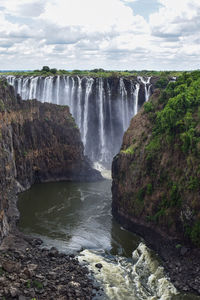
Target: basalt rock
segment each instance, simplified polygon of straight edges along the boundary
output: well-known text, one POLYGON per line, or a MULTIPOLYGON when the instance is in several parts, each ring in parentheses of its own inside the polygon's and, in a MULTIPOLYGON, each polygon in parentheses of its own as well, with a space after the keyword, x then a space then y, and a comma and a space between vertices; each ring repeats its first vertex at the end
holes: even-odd
MULTIPOLYGON (((196 270, 200 267, 199 230, 199 213, 200 209, 199 198, 199 147, 197 142, 189 152, 184 152, 180 138, 180 127, 169 136, 160 133, 158 140, 156 137, 155 125, 157 112, 162 110, 166 105, 161 97, 160 90, 155 90, 150 102, 146 104, 132 120, 129 127, 124 136, 122 146, 120 152, 114 158, 112 166, 112 193, 113 197, 112 204, 112 211, 115 218, 126 228, 144 237, 146 243, 160 254, 166 268, 169 272, 170 276, 176 287, 182 290, 195 292, 199 294, 199 289, 195 284, 200 278, 196 270)), ((199 120, 197 114, 198 108, 194 107, 192 115, 193 125, 197 141, 199 134, 199 120)))
POLYGON ((0 83, 0 192, 0 240, 10 232, 15 229, 15 223, 19 216, 16 206, 16 193, 26 189, 36 182, 42 182, 64 180, 74 180, 78 181, 85 180, 96 180, 101 179, 100 173, 92 169, 89 160, 84 156, 82 144, 79 131, 66 105, 65 107, 47 103, 43 104, 35 100, 22 101, 20 97, 15 95, 13 87, 9 86, 5 80, 1 80, 0 83))

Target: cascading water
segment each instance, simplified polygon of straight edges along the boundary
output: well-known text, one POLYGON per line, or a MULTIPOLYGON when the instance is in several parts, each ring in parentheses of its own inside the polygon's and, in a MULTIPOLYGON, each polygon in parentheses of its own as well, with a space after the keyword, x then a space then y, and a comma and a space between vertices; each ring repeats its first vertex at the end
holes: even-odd
POLYGON ((137 77, 129 79, 121 78, 97 78, 73 76, 57 76, 41 77, 43 76, 33 77, 21 76, 17 77, 11 75, 6 77, 9 83, 14 86, 16 92, 25 100, 35 98, 42 102, 48 102, 60 105, 69 105, 72 114, 76 121, 81 133, 81 137, 85 148, 85 153, 93 162, 98 161, 106 167, 110 167, 114 155, 119 151, 123 135, 128 126, 131 119, 138 111, 139 105, 138 97, 142 94, 142 102, 148 101, 151 91, 150 78, 137 77))
POLYGON ((145 101, 146 103, 149 99, 151 95, 151 86, 152 86, 150 82, 151 78, 152 77, 145 77, 147 78, 140 76, 138 76, 138 80, 139 80, 144 84, 145 90, 145 101))

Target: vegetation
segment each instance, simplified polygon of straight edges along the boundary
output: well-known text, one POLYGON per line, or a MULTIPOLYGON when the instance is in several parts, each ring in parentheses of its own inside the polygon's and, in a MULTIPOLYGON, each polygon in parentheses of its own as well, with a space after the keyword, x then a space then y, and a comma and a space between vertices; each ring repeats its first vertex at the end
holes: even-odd
POLYGON ((153 130, 153 135, 154 139, 160 136, 171 136, 173 141, 178 138, 182 150, 186 155, 190 151, 194 152, 197 145, 200 140, 198 129, 198 123, 200 120, 199 116, 200 102, 200 71, 195 71, 190 74, 184 73, 178 78, 176 82, 170 82, 167 87, 164 93, 161 94, 159 101, 164 104, 163 110, 156 112, 156 122, 155 126, 153 130))
MULTIPOLYGON (((152 113, 154 116, 154 124, 151 137, 145 148, 146 166, 148 176, 157 176, 159 164, 159 176, 161 179, 161 170, 160 161, 162 154, 167 151, 174 155, 179 155, 185 163, 182 166, 182 173, 175 169, 175 173, 172 172, 173 168, 170 164, 170 156, 167 157, 167 163, 169 164, 170 176, 166 176, 164 181, 158 179, 159 188, 164 186, 165 195, 161 196, 154 210, 154 214, 146 216, 148 220, 162 224, 163 220, 172 219, 171 225, 176 222, 178 213, 179 215, 183 204, 183 199, 186 193, 193 199, 190 204, 190 210, 191 218, 183 218, 185 230, 185 235, 188 236, 193 243, 200 246, 200 218, 199 209, 200 207, 197 195, 200 188, 200 169, 199 165, 200 153, 200 70, 189 73, 184 72, 176 81, 169 82, 165 88, 164 76, 158 85, 162 90, 156 105, 155 101, 144 104, 144 113, 148 114, 149 117, 152 121, 152 113), (172 181, 171 176, 177 179, 176 183, 172 181)), ((146 192, 146 195, 151 194, 146 192)))
POLYGON ((4 112, 5 110, 5 105, 3 101, 3 100, 0 99, 0 112, 4 112))
POLYGON ((135 150, 135 146, 133 145, 132 145, 125 150, 121 150, 121 153, 128 154, 129 154, 133 155, 135 150))
POLYGON ((157 87, 165 87, 169 79, 167 78, 174 76, 179 76, 183 73, 180 71, 162 71, 144 70, 140 71, 134 70, 117 71, 109 70, 105 70, 101 68, 97 69, 87 70, 74 70, 70 71, 64 70, 58 70, 55 68, 51 68, 47 66, 43 66, 41 70, 25 71, 0 71, 0 75, 6 75, 27 76, 43 76, 64 75, 76 75, 81 76, 102 77, 119 77, 124 76, 122 77, 141 76, 155 76, 162 77, 158 80, 157 85, 157 87))

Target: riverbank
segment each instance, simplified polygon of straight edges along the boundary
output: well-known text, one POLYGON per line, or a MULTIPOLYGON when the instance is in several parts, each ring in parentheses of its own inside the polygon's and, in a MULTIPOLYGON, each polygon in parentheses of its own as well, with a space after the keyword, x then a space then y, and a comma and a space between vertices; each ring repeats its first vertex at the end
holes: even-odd
POLYGON ((200 296, 200 249, 191 246, 191 244, 187 244, 181 245, 180 240, 170 239, 161 235, 157 232, 139 222, 135 222, 119 214, 115 211, 113 211, 113 215, 118 222, 123 225, 123 227, 139 235, 144 238, 146 244, 149 248, 154 250, 158 255, 162 261, 161 262, 165 270, 171 281, 178 290, 188 293, 192 293, 200 296))
POLYGON ((76 258, 72 255, 67 255, 63 253, 59 253, 57 249, 53 247, 52 249, 41 248, 42 241, 39 239, 28 237, 19 232, 15 232, 15 234, 9 236, 4 239, 0 247, 0 299, 17 299, 21 300, 40 299, 56 300, 72 299, 83 299, 90 300, 98 292, 99 288, 94 286, 94 282, 88 277, 88 271, 86 267, 81 266, 76 258))
POLYGON ((0 79, 0 86, 0 288, 0 299, 18 299, 22 300, 39 299, 91 299, 94 288, 87 276, 87 270, 79 265, 77 260, 70 256, 60 253, 55 249, 47 250, 39 248, 42 241, 26 237, 16 229, 16 225, 19 219, 19 213, 16 205, 18 193, 26 190, 36 182, 63 181, 79 181, 86 180, 90 181, 102 179, 100 173, 93 169, 88 159, 84 156, 80 133, 70 113, 68 108, 47 103, 43 104, 35 100, 22 101, 20 97, 15 95, 14 89, 7 84, 6 80, 0 79))

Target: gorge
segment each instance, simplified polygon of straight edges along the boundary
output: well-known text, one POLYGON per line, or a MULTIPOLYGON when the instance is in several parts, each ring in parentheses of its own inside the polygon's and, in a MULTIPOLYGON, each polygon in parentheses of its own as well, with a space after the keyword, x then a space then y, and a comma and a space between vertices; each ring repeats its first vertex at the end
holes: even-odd
POLYGON ((156 81, 156 78, 144 77, 120 78, 116 77, 103 78, 99 78, 72 76, 37 76, 33 77, 21 76, 11 76, 6 76, 9 83, 14 87, 16 94, 18 93, 24 100, 29 99, 37 99, 42 102, 52 103, 62 105, 68 105, 73 116, 80 130, 83 143, 86 155, 94 162, 98 161, 106 167, 110 169, 113 156, 119 151, 124 133, 127 128, 132 117, 136 114, 143 103, 148 100, 153 91, 153 85, 156 81))
MULTIPOLYGON (((4 154, 2 158, 5 163, 1 173, 2 190, 9 192, 13 188, 12 196, 15 198, 16 187, 12 184, 17 182, 17 191, 27 189, 32 183, 61 180, 100 179, 99 173, 92 170, 89 161, 83 154, 83 148, 76 124, 80 127, 81 138, 85 147, 85 154, 94 162, 98 161, 106 168, 110 167, 113 156, 119 152, 124 132, 128 127, 120 153, 115 157, 113 165, 113 211, 116 218, 126 227, 126 223, 118 214, 118 202, 117 194, 122 195, 123 203, 129 203, 129 196, 124 200, 122 191, 124 187, 124 196, 130 187, 128 179, 125 183, 126 173, 132 166, 131 161, 135 143, 132 131, 136 130, 135 136, 142 132, 138 128, 150 125, 143 118, 143 109, 136 118, 141 120, 138 125, 134 117, 129 128, 129 122, 133 115, 137 113, 142 105, 154 91, 155 78, 134 77, 130 78, 94 78, 74 76, 36 77, 22 77, 8 76, 6 80, 14 86, 14 90, 3 82, 1 97, 3 99, 1 107, 3 135, 1 145, 4 154), (35 98, 43 102, 51 102, 58 105, 34 101, 22 101, 17 93, 25 100, 35 98), (70 115, 66 104, 69 106, 76 123, 70 115), (12 185, 6 186, 10 175, 12 185), (13 93, 15 89, 16 101, 13 93)), ((146 247, 143 240, 132 235, 112 219, 110 207, 111 205, 110 180, 106 180, 99 183, 60 183, 37 185, 20 196, 19 207, 22 214, 20 226, 28 234, 34 234, 46 240, 47 245, 56 245, 60 250, 73 249, 77 251, 84 249, 78 256, 81 262, 89 266, 99 279, 107 293, 98 299, 134 299, 179 299, 196 299, 195 295, 180 294, 169 280, 153 253, 146 247), (97 262, 102 265, 101 272, 96 266, 97 262), (119 277, 115 276, 116 271, 119 277)), ((2 221, 1 230, 4 236, 8 234, 7 225, 11 224, 12 214, 7 220, 8 212, 8 196, 3 194, 4 198, 0 199, 2 221)), ((194 291, 198 294, 198 288, 189 286, 193 279, 183 284, 186 291, 194 291)), ((175 276, 176 286, 182 289, 182 277, 175 276)), ((12 209, 16 204, 16 199, 11 199, 12 209)), ((129 178, 133 178, 131 174, 127 173, 129 178)), ((176 263, 171 267, 177 269, 176 263)), ((138 183, 141 182, 135 173, 138 183)), ((151 127, 149 127, 149 137, 151 133, 151 127)))

